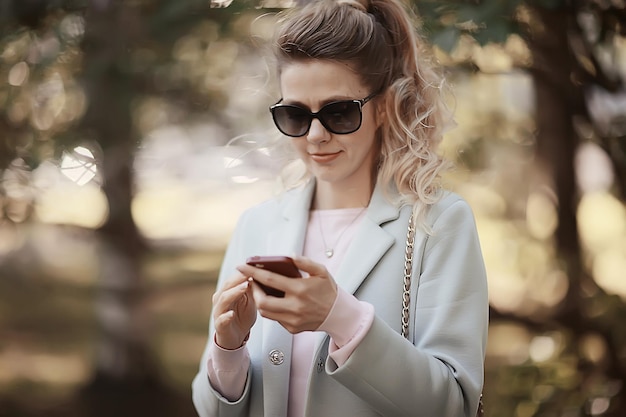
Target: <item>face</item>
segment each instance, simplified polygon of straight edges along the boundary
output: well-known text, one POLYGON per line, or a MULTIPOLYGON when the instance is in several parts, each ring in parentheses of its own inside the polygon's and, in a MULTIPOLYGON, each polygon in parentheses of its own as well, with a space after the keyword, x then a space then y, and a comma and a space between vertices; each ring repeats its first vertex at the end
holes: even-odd
MULTIPOLYGON (((362 107, 362 122, 359 129, 349 134, 336 134, 327 130, 318 119, 313 119, 308 132, 303 137, 290 138, 298 154, 318 183, 338 187, 356 187, 371 186, 373 168, 379 153, 375 132, 378 126, 375 102, 375 98, 362 107)), ((373 93, 361 81, 358 75, 347 64, 328 61, 311 60, 302 62, 290 63, 283 68, 280 81, 283 100, 281 103, 295 105, 316 113, 326 104, 340 100, 360 100, 373 93)))

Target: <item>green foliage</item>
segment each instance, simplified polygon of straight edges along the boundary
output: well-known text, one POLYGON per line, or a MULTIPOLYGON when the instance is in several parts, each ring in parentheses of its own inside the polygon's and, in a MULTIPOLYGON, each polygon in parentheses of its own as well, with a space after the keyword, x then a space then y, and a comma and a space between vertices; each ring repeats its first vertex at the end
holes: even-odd
POLYGON ((489 43, 505 43, 510 34, 517 33, 517 28, 515 23, 504 19, 498 19, 486 25, 485 29, 479 30, 472 34, 475 39, 477 40, 480 45, 485 45, 489 43))
POLYGON ((168 0, 157 0, 149 2, 150 10, 154 10, 154 13, 144 13, 149 23, 151 39, 155 41, 162 41, 169 42, 174 41, 187 32, 195 25, 204 20, 209 20, 217 23, 222 33, 228 32, 229 26, 236 17, 244 12, 254 8, 255 2, 248 0, 243 0, 234 2, 227 8, 211 8, 208 0, 188 0, 184 1, 168 0))
POLYGON ((460 36, 464 34, 472 36, 482 45, 492 42, 499 43, 505 42, 509 35, 518 31, 517 23, 514 18, 516 9, 520 5, 520 0, 514 0, 508 1, 500 0, 468 1, 470 0, 444 2, 432 0, 414 1, 418 13, 424 20, 424 26, 433 43, 449 53, 456 45, 460 36))
POLYGON ((448 27, 443 27, 439 30, 434 32, 431 36, 431 42, 439 47, 443 50, 447 52, 451 52, 457 44, 462 33, 459 29, 453 26, 446 26, 448 27))

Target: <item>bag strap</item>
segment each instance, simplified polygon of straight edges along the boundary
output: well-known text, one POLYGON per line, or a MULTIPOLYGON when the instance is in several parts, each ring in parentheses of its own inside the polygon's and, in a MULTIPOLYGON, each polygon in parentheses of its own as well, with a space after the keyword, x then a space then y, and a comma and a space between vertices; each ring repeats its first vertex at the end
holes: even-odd
POLYGON ((405 253, 404 271, 403 288, 402 305, 401 332, 402 336, 408 339, 409 335, 408 332, 410 320, 410 292, 411 286, 412 266, 415 231, 414 216, 412 212, 410 218, 407 233, 405 253))
MULTIPOLYGON (((410 298, 413 254, 414 250, 415 228, 414 216, 412 212, 409 221, 407 231, 404 268, 403 291, 402 302, 401 333, 407 340, 409 337, 410 313, 410 298)), ((483 394, 481 393, 476 417, 484 417, 484 413, 483 394)))

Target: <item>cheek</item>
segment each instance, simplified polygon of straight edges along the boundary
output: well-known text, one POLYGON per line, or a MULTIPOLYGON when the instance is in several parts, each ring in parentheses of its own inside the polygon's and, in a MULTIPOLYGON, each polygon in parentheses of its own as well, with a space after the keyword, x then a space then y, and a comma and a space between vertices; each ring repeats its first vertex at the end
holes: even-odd
POLYGON ((368 125, 368 126, 372 131, 376 131, 381 125, 384 117, 384 112, 381 112, 377 110, 374 112, 368 113, 367 121, 368 125))
POLYGON ((362 121, 360 131, 362 130, 363 135, 372 135, 377 129, 380 124, 380 114, 377 113, 375 106, 370 108, 364 108, 362 115, 362 121))
POLYGON ((378 137, 377 132, 379 128, 380 124, 373 116, 363 120, 362 129, 362 135, 361 140, 363 145, 367 144, 367 147, 371 146, 375 146, 375 143, 378 142, 378 137))

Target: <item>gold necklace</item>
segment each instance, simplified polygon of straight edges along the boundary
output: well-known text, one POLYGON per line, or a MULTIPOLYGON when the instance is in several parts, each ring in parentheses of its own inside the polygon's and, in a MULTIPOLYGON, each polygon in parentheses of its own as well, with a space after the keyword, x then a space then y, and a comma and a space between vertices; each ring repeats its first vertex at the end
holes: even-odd
POLYGON ((344 234, 356 220, 365 211, 367 207, 363 207, 342 231, 336 240, 333 246, 329 246, 326 242, 323 230, 322 223, 322 216, 320 216, 319 221, 319 225, 320 233, 325 250, 324 253, 327 258, 331 258, 334 254, 334 249, 337 245, 341 239, 344 234))

